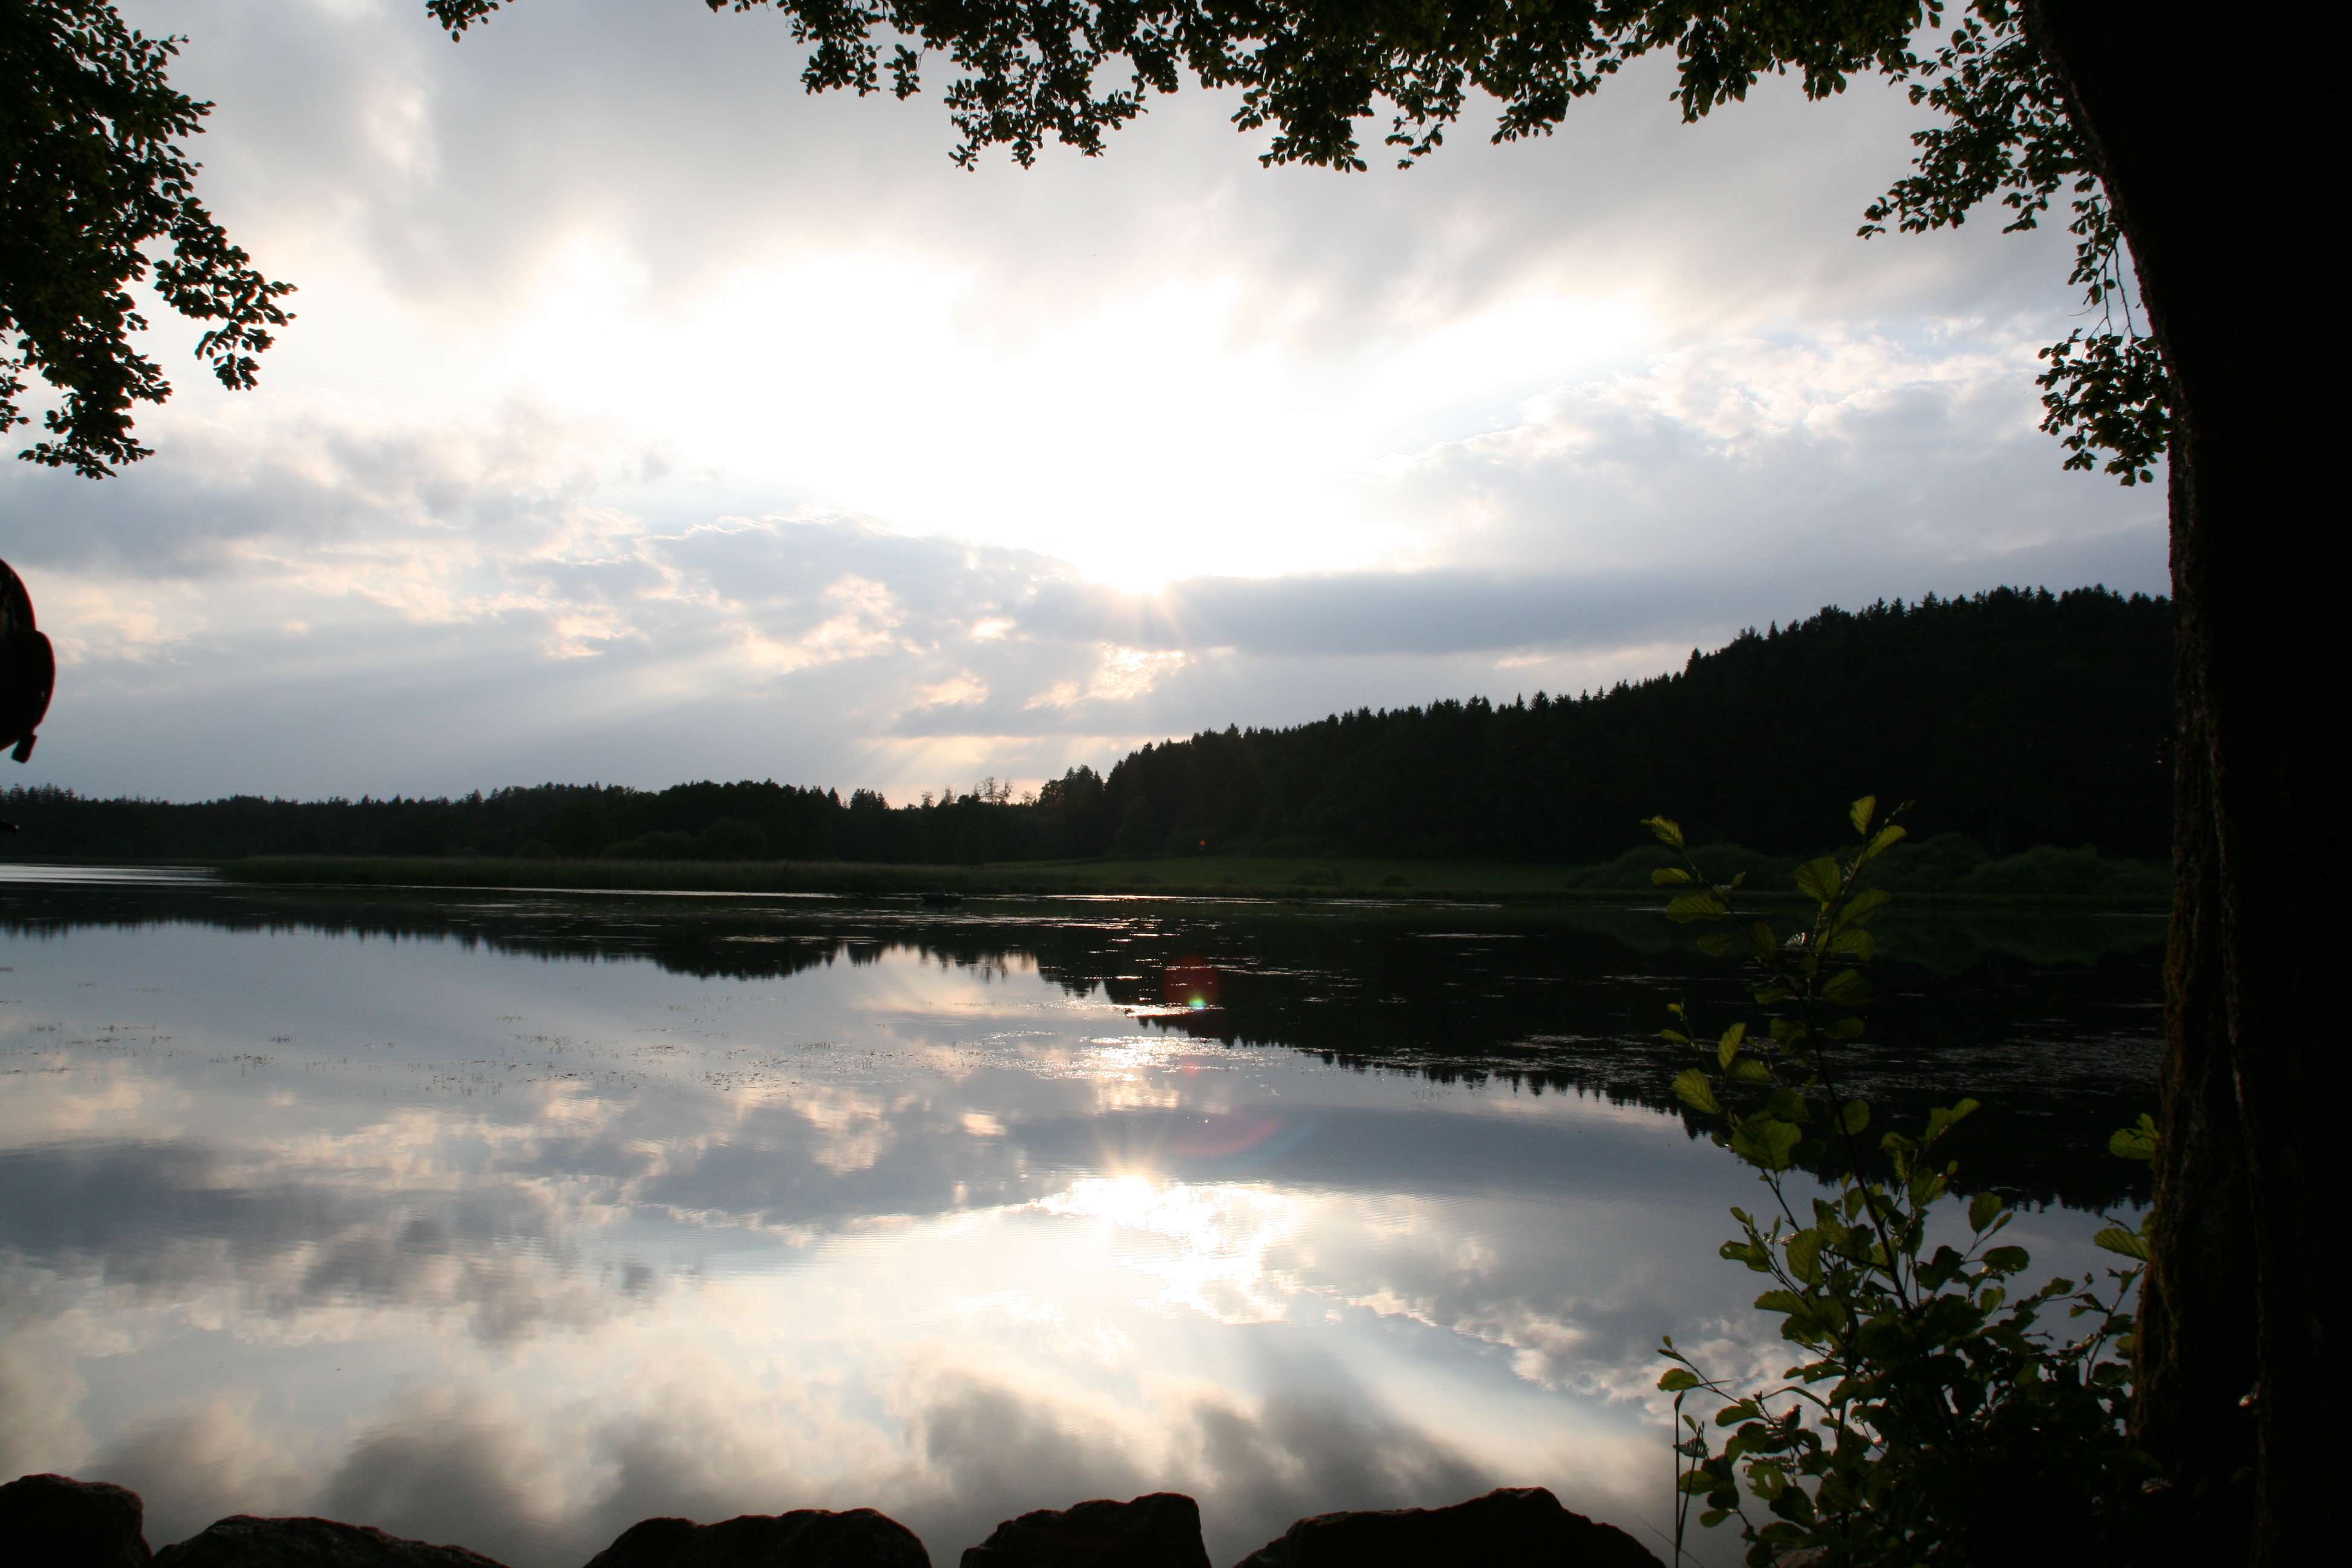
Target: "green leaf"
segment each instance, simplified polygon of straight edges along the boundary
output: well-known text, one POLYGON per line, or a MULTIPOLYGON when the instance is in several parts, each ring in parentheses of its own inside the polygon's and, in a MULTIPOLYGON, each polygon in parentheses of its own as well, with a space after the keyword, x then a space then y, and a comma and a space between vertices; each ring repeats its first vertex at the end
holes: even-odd
POLYGON ((1786 1248, 1790 1272, 1808 1285, 1819 1284, 1822 1274, 1819 1260, 1824 1239, 1821 1230, 1810 1228, 1799 1232, 1790 1238, 1786 1248))
POLYGON ((1935 1108, 1930 1110, 1923 1144, 1932 1143, 1942 1137, 1952 1127, 1979 1108, 1979 1101, 1965 1098, 1948 1108, 1935 1108))
POLYGON ((1693 890, 1680 894, 1669 901, 1664 913, 1671 919, 1684 922, 1719 918, 1727 913, 1727 908, 1712 890, 1693 890))
POLYGON ((2111 1137, 2107 1146, 2111 1154, 2123 1158, 2152 1162, 2156 1154, 2157 1138, 2153 1117, 2143 1113, 2136 1126, 2116 1131, 2111 1137))
POLYGON ((1842 879, 1839 865, 1833 858, 1822 857, 1802 865, 1795 872, 1795 884, 1799 889, 1824 905, 1836 896, 1842 879))
POLYGON ((1846 955, 1866 963, 1875 955, 1875 938, 1867 929, 1849 926, 1839 931, 1826 945, 1826 952, 1846 955))
POLYGON ((1701 935, 1696 943, 1702 952, 1712 957, 1720 957, 1727 952, 1735 939, 1732 933, 1725 931, 1713 931, 1701 935))
POLYGON ((1899 841, 1907 837, 1907 830, 1900 825, 1889 823, 1872 837, 1864 853, 1865 858, 1874 858, 1899 841))
POLYGON ((1708 1077, 1700 1069, 1694 1068, 1680 1073, 1673 1082, 1673 1090, 1678 1099, 1693 1109, 1706 1114, 1720 1114, 1721 1107, 1715 1098, 1708 1077))
POLYGON ((1764 1115, 1744 1119, 1730 1140, 1734 1152, 1764 1169, 1775 1172, 1789 1169, 1794 1150, 1801 1140, 1801 1130, 1792 1123, 1764 1115))
POLYGON ((1972 1231, 1982 1232, 1999 1215, 2004 1205, 1997 1194, 1987 1192, 1977 1194, 1971 1201, 1969 1212, 1969 1218, 1972 1231))
POLYGON ((2030 1253, 2022 1247, 2006 1246, 1989 1249, 1983 1256, 1982 1261, 1986 1268, 1999 1274, 2014 1274, 2029 1267, 2031 1262, 2030 1253))
POLYGON ((1867 1103, 1859 1100, 1846 1101, 1840 1112, 1840 1124, 1843 1131, 1849 1135, 1859 1134, 1868 1126, 1870 1112, 1867 1103))
POLYGON ((1671 819, 1660 816, 1643 819, 1643 825, 1649 827, 1657 838, 1672 847, 1679 849, 1684 847, 1684 837, 1679 825, 1671 819))
POLYGON ((1741 1057, 1733 1063, 1730 1069, 1732 1077, 1739 1082, 1753 1084, 1762 1084, 1773 1081, 1773 1074, 1767 1063, 1754 1057, 1741 1057))
POLYGON ((1690 1370, 1680 1366, 1670 1369, 1662 1375, 1656 1385, 1661 1391, 1672 1393, 1681 1392, 1700 1386, 1701 1380, 1690 1370))
POLYGON ((1850 810, 1850 820, 1856 835, 1867 834, 1876 805, 1874 795, 1866 795, 1853 802, 1850 810))
POLYGON ((1663 868, 1652 870, 1651 879, 1654 885, 1664 886, 1687 883, 1690 879, 1688 873, 1680 868, 1663 868))
POLYGON ((2144 1262, 2149 1260, 2149 1250, 2144 1236, 2120 1226, 2109 1226, 2096 1232, 2093 1237, 2094 1244, 2101 1248, 2144 1262))
POLYGON ((1842 931, 1860 927, 1893 900, 1891 896, 1881 889, 1871 888, 1861 890, 1849 900, 1840 913, 1836 928, 1842 931))
POLYGON ((1868 1002, 1871 994, 1867 980, 1859 971, 1842 968, 1831 975, 1822 987, 1821 994, 1826 1000, 1840 1006, 1857 1006, 1868 1002))
POLYGON ((1725 1030, 1718 1042, 1717 1056, 1719 1066, 1728 1069, 1745 1038, 1747 1028, 1745 1022, 1736 1022, 1725 1030))

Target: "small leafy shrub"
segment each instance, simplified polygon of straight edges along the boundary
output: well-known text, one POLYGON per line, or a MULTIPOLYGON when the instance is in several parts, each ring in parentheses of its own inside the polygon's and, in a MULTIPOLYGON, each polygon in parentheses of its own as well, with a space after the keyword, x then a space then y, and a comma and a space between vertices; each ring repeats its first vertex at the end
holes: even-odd
MULTIPOLYGON (((1811 909, 1792 932, 1733 914, 1742 878, 1712 883, 1689 858, 1677 824, 1654 817, 1646 825, 1683 863, 1656 868, 1654 881, 1675 889, 1669 917, 1716 927, 1698 940, 1709 954, 1746 953, 1759 1019, 1735 1018, 1704 1036, 1683 1004, 1664 1037, 1703 1055, 1673 1086, 1721 1144, 1756 1170, 1770 1199, 1760 1215, 1732 1208, 1740 1233, 1720 1253, 1767 1279, 1756 1308, 1775 1315, 1800 1358, 1778 1386, 1749 1390, 1712 1378, 1667 1338, 1660 1388, 1675 1395, 1678 1557, 1692 1506, 1702 1528, 1738 1520, 1754 1568, 1803 1551, 1819 1565, 2093 1561, 2150 1471, 2126 1439, 2129 1339, 2126 1310, 2147 1252, 2138 1231, 2112 1222, 2095 1239, 2130 1261, 2105 1277, 2027 1282, 2028 1252, 1998 1240, 2013 1216, 1997 1194, 1979 1193, 1963 1206, 1948 1192, 1958 1169, 1938 1146, 1979 1105, 1969 1099, 1932 1111, 1921 1129, 1871 1137, 1871 1107, 1840 1090, 1838 1049, 1864 1034, 1874 917, 1891 896, 1857 882, 1906 832, 1865 796, 1849 813, 1857 847, 1801 865, 1794 879, 1811 909), (1800 1161, 1842 1173, 1827 1197, 1798 1192, 1800 1161), (2062 1338, 2044 1322, 2062 1310, 2079 1326, 2062 1338), (1712 1427, 1685 1405, 1713 1405, 1712 1427)), ((2152 1121, 2110 1140, 2116 1153, 2152 1156, 2152 1121)))

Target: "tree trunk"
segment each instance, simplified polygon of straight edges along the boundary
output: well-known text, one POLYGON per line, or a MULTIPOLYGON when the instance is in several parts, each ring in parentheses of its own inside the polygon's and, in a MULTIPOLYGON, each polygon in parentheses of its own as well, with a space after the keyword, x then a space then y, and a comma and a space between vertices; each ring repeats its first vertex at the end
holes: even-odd
POLYGON ((2282 363, 2296 297, 2288 237, 2302 208, 2287 189, 2301 142, 2284 105, 2298 89, 2224 41, 2221 16, 2104 0, 2029 0, 2028 26, 2066 83, 2074 121, 2086 133, 2130 243, 2147 318, 2173 375, 2177 420, 2169 468, 2177 708, 2175 876, 2152 1245, 2137 1342, 2136 1432, 2170 1478, 2172 1510, 2204 1561, 2281 1563, 2301 1555, 2322 1502, 2315 1403, 2332 1371, 2311 1260, 2327 1247, 2318 1216, 2317 944, 2333 879, 2303 859, 2324 804, 2314 733, 2324 727, 2332 662, 2320 647, 2321 604, 2336 591, 2315 562, 2297 559, 2284 402, 2297 395, 2282 363))

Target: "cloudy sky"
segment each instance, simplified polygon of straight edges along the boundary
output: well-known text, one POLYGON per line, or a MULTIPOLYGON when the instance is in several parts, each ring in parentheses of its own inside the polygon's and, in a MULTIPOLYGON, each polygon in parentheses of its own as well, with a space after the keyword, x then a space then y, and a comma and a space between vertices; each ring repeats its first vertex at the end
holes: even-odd
POLYGON ((1454 696, 1570 690, 1667 668, 1740 628, 1837 604, 2021 584, 2163 588, 2162 492, 2067 472, 2038 422, 2033 352, 2073 324, 2063 233, 1854 239, 1861 207, 1901 171, 1917 112, 1876 82, 1817 105, 1780 83, 1696 128, 1680 124, 1661 70, 1632 70, 1547 142, 1494 149, 1473 126, 1412 172, 1265 171, 1213 93, 1164 100, 1103 157, 956 171, 939 100, 804 99, 785 26, 682 0, 528 0, 453 45, 412 0, 125 0, 139 26, 188 36, 174 82, 218 105, 199 147, 213 209, 270 274, 299 283, 298 315, 252 394, 222 393, 191 361, 179 322, 153 333, 179 390, 141 429, 160 455, 101 485, 15 462, 0 465, 0 552, 27 579, 63 668, 38 752, 8 781, 142 795, 445 793, 519 782, 760 777, 910 794, 992 774, 1026 783, 1165 735, 1454 696))

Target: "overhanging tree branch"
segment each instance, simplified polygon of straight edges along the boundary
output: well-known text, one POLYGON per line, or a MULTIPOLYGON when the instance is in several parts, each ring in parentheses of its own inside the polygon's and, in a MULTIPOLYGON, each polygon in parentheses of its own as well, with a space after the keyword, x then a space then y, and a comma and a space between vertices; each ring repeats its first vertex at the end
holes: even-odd
POLYGON ((32 421, 20 402, 35 375, 58 393, 58 404, 40 416, 47 436, 20 455, 96 479, 152 454, 133 435, 134 405, 164 402, 172 390, 160 367, 131 342, 148 325, 131 290, 143 282, 176 314, 210 324, 194 349, 224 386, 238 391, 255 384, 257 357, 291 317, 278 302, 294 288, 257 271, 194 194, 197 170, 181 143, 199 132, 212 107, 171 89, 164 73, 180 40, 149 37, 128 26, 108 0, 12 0, 0 14, 0 433, 32 421))

